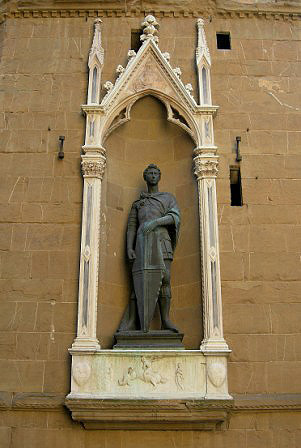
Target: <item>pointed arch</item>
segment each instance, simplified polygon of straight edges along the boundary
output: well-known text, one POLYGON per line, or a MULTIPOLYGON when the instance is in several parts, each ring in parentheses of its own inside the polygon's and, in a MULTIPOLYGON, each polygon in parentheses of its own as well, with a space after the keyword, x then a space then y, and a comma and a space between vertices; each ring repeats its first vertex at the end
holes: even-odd
POLYGON ((185 107, 173 98, 161 91, 149 88, 133 94, 125 98, 118 104, 107 114, 102 126, 100 138, 103 144, 108 136, 118 127, 130 120, 131 109, 137 101, 146 96, 152 96, 159 100, 164 106, 166 110, 167 116, 166 115, 167 120, 175 124, 185 130, 197 145, 202 138, 199 132, 199 127, 194 118, 185 107))

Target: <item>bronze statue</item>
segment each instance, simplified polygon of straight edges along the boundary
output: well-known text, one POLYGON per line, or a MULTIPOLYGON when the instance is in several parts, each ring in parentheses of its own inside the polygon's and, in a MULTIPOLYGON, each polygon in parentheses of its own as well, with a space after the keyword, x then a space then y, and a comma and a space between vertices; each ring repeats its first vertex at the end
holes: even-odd
POLYGON ((127 231, 127 255, 131 264, 133 283, 133 289, 128 309, 121 323, 119 331, 140 330, 144 332, 149 332, 149 327, 154 315, 156 304, 159 304, 162 328, 171 332, 179 333, 177 329, 170 320, 169 315, 171 299, 170 270, 174 250, 177 242, 180 224, 180 212, 175 198, 171 193, 157 191, 161 175, 160 169, 155 164, 150 164, 144 171, 143 176, 148 188, 148 193, 141 193, 140 198, 133 203, 129 216, 127 231))

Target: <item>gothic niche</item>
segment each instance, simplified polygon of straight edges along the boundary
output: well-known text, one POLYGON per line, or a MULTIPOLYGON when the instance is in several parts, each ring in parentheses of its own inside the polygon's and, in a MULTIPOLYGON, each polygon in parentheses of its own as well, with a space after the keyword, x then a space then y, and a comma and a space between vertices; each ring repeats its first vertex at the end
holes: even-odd
MULTIPOLYGON (((154 162, 160 167, 161 172, 160 191, 171 192, 177 199, 181 212, 181 223, 180 234, 172 265, 172 293, 171 318, 184 334, 184 344, 186 348, 197 349, 202 338, 202 323, 199 317, 202 313, 201 302, 200 253, 197 187, 191 168, 191 155, 194 146, 190 136, 180 127, 168 121, 165 106, 153 96, 145 96, 131 108, 131 120, 111 133, 106 142, 108 160, 107 175, 102 184, 106 194, 103 195, 103 210, 106 217, 106 232, 100 247, 106 247, 104 276, 100 281, 103 298, 99 297, 100 331, 99 337, 108 349, 113 345, 113 336, 118 326, 130 297, 130 274, 128 269, 125 250, 126 226, 131 205, 146 188, 142 175, 147 164, 154 162)), ((160 325, 158 311, 152 329, 158 329, 160 325)))

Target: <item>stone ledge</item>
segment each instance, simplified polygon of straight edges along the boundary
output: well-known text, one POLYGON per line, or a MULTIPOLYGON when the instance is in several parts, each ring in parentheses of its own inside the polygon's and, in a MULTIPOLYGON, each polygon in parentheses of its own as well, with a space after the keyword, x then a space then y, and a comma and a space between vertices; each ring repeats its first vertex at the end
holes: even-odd
MULTIPOLYGON (((301 410, 301 394, 232 394, 233 400, 228 401, 204 400, 200 401, 194 400, 189 401, 190 408, 208 407, 215 410, 214 406, 219 407, 222 401, 223 406, 228 408, 235 412, 256 410, 257 411, 276 410, 274 411, 289 410, 301 410)), ((14 410, 35 409, 39 410, 48 409, 59 410, 65 405, 65 396, 60 394, 40 393, 17 393, 0 391, 0 410, 14 410)), ((187 403, 187 399, 178 402, 187 403)), ((136 401, 137 405, 142 403, 136 401)), ((165 401, 166 405, 170 402, 165 401)))
POLYGON ((25 393, 19 392, 17 393, 0 391, 0 410, 24 410, 28 409, 30 410, 34 409, 41 410, 57 410, 61 409, 64 403, 65 396, 60 394, 40 393, 25 393))
POLYGON ((258 411, 263 410, 301 410, 301 394, 251 394, 247 395, 233 394, 234 404, 233 411, 247 411, 254 410, 258 411))
POLYGON ((214 430, 227 420, 232 406, 232 401, 226 400, 214 400, 214 402, 203 400, 200 401, 194 400, 105 400, 81 399, 67 398, 65 402, 66 405, 72 413, 73 420, 81 422, 86 429, 101 429, 120 430, 124 429, 143 430, 214 430))

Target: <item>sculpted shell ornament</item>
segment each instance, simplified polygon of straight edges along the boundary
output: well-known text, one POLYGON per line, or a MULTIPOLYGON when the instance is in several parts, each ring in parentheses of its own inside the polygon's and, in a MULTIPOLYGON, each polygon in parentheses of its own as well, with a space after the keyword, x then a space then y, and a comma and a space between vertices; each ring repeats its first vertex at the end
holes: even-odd
POLYGON ((208 364, 208 372, 209 378, 212 384, 218 388, 222 386, 226 379, 226 369, 225 365, 217 361, 215 361, 208 364))
POLYGON ((72 374, 75 381, 79 386, 83 386, 88 380, 91 374, 91 368, 90 364, 86 361, 82 361, 75 364, 72 369, 72 374))

